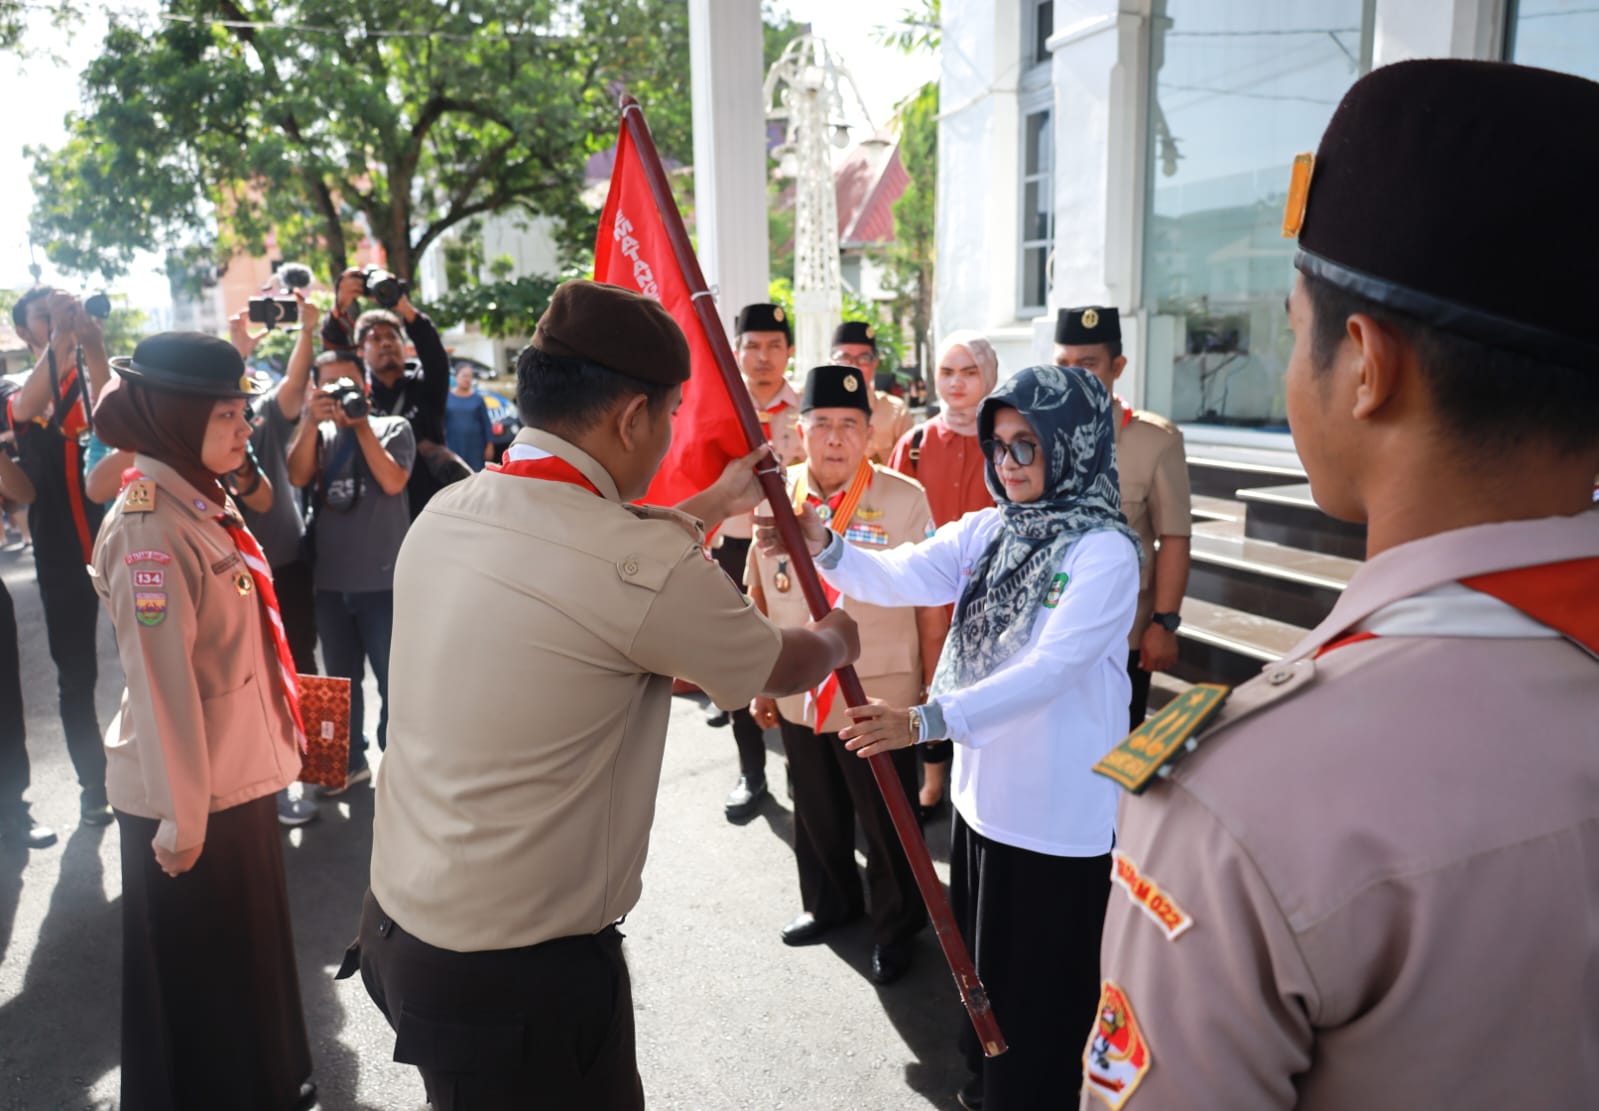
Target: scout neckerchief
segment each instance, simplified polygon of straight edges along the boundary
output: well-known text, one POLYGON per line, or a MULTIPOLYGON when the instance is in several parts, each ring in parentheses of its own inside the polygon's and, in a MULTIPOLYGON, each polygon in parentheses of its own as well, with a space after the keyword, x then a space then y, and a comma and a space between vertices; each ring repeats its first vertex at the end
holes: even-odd
MULTIPOLYGON (((287 639, 269 565, 257 541, 240 522, 225 511, 214 519, 228 534, 248 571, 248 576, 243 571, 234 577, 234 586, 241 595, 256 592, 266 613, 279 665, 279 675, 284 687, 284 695, 294 722, 296 741, 303 753, 308 747, 301 714, 297 676, 287 639)), ((145 477, 136 468, 130 468, 123 473, 123 488, 145 477)))
POLYGON ((498 465, 490 464, 485 469, 510 475, 568 484, 587 489, 597 496, 603 496, 597 486, 572 464, 553 455, 548 455, 541 458, 525 458, 506 461, 498 465))
POLYGON ((790 404, 787 400, 779 400, 772 405, 760 410, 757 415, 767 441, 771 442, 773 434, 773 426, 776 416, 788 408, 790 404))
POLYGON ((1115 401, 1122 411, 1122 416, 1118 427, 1118 431, 1125 428, 1131 421, 1133 417, 1133 411, 1131 406, 1117 394, 1113 394, 1115 401))
MULTIPOLYGON (((873 468, 869 460, 863 458, 849 486, 824 501, 820 496, 808 492, 808 466, 801 468, 793 495, 793 503, 797 513, 808 501, 814 506, 817 516, 840 537, 844 536, 872 480, 873 468)), ((807 696, 814 701, 816 708, 815 730, 820 733, 838 693, 837 673, 830 673, 821 685, 807 696)), ((786 560, 781 560, 774 581, 780 591, 787 592, 786 560)), ((830 606, 836 606, 842 594, 823 579, 822 585, 830 606)))

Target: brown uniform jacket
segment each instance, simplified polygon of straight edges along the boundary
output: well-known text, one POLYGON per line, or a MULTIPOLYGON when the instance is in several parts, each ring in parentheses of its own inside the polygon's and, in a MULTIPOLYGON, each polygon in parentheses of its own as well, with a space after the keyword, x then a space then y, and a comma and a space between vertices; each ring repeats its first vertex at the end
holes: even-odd
MULTIPOLYGON (((915 608, 873 606, 846 595, 839 602, 858 624, 862 653, 854 666, 868 696, 883 699, 895 707, 919 703, 923 671, 915 608)), ((873 478, 852 519, 846 538, 857 547, 878 551, 926 539, 934 531, 925 493, 916 481, 885 467, 875 465, 873 478)), ((779 626, 802 625, 811 619, 790 561, 763 555, 752 546, 745 578, 752 586, 758 582, 768 617, 779 626), (788 591, 779 590, 776 579, 780 565, 791 583, 788 591)), ((817 723, 815 701, 804 693, 777 700, 781 717, 819 732, 836 732, 848 724, 845 699, 836 695, 826 721, 817 723)), ((806 463, 790 468, 789 484, 792 489, 806 463)), ((764 503, 758 512, 767 513, 764 503)))
POLYGON ((607 470, 575 446, 546 432, 524 428, 515 441, 569 462, 601 490, 484 470, 432 498, 409 532, 396 565, 388 743, 376 793, 371 889, 383 907, 408 931, 433 945, 460 952, 522 947, 562 936, 596 933, 627 913, 638 901, 666 738, 672 675, 692 680, 723 707, 745 705, 763 686, 781 650, 781 636, 704 552, 701 523, 671 509, 624 505, 607 470))
MULTIPOLYGON (((755 404, 763 428, 780 463, 786 467, 805 461, 806 453, 798 427, 801 399, 791 384, 785 381, 780 390, 766 406, 755 404)), ((728 519, 723 522, 718 535, 736 539, 751 539, 753 532, 752 514, 746 513, 728 519)))
POLYGON ((155 842, 170 852, 182 852, 205 842, 208 815, 276 792, 298 778, 300 759, 292 716, 282 691, 278 660, 264 608, 232 539, 215 519, 225 512, 243 524, 231 502, 220 506, 164 464, 139 454, 134 465, 155 485, 147 512, 128 505, 131 486, 109 510, 95 544, 91 569, 96 589, 110 615, 127 684, 119 712, 107 730, 107 795, 116 810, 161 821, 155 842))
MULTIPOLYGON (((1435 535, 1379 554, 1355 575, 1330 617, 1281 662, 1236 690, 1194 754, 1121 807, 1117 871, 1104 932, 1102 1018, 1115 1032, 1099 1068, 1122 1085, 1119 1095, 1088 1080, 1081 1107, 1276 1109, 1398 1111, 1592 1107, 1599 1082, 1599 660, 1564 638, 1521 634, 1379 635, 1316 653, 1341 635, 1417 607, 1462 578, 1536 564, 1599 556, 1598 510, 1575 517, 1482 526, 1435 535)), ((1084 1063, 1094 1071, 1092 1037, 1084 1063)))
POLYGON ((1138 605, 1128 647, 1136 650, 1153 611, 1156 538, 1160 536, 1190 537, 1193 528, 1190 485, 1181 431, 1168 419, 1144 410, 1133 410, 1129 420, 1118 398, 1111 413, 1116 429, 1116 452, 1123 512, 1129 524, 1141 537, 1143 552, 1138 605))
POLYGON ((904 401, 890 393, 874 390, 872 394, 871 437, 871 460, 877 464, 887 464, 899 439, 912 429, 914 422, 908 407, 904 401))

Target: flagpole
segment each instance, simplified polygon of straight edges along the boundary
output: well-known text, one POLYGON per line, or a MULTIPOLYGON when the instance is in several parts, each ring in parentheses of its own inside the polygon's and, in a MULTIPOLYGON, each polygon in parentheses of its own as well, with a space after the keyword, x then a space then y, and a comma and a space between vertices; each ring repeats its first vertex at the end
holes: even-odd
MULTIPOLYGON (((936 874, 911 807, 889 756, 879 754, 868 761, 916 880, 934 929, 986 1056, 995 1057, 1008 1048, 936 874)), ((725 331, 680 214, 640 105, 634 97, 623 95, 620 105, 624 125, 637 148, 652 197, 661 217, 675 257, 691 293, 694 309, 709 344, 751 452, 766 442, 725 331)), ((776 464, 759 469, 758 475, 780 535, 792 559, 795 576, 814 619, 820 619, 831 609, 783 482, 782 469, 776 464)), ((849 706, 864 706, 868 700, 852 665, 837 670, 840 690, 849 706)))

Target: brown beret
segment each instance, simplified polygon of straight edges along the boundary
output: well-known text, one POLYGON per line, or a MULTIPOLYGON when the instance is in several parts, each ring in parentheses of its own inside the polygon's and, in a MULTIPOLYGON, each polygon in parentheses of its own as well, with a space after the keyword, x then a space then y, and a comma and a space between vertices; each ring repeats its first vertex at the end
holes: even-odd
POLYGON ((613 285, 580 279, 563 282, 556 290, 530 341, 536 349, 558 357, 578 358, 642 382, 671 386, 683 383, 690 378, 690 356, 687 338, 673 317, 658 301, 613 285))

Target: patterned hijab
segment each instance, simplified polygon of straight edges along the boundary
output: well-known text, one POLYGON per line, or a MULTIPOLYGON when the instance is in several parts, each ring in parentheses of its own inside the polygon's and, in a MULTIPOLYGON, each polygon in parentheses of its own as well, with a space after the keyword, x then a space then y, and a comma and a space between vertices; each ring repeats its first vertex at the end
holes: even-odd
POLYGON ((931 686, 931 694, 948 693, 984 678, 1029 643, 1032 629, 1068 548, 1079 538, 1097 530, 1116 530, 1129 538, 1142 557, 1140 541, 1121 512, 1110 394, 1099 380, 1083 369, 1039 366, 1017 372, 982 401, 977 428, 986 453, 985 482, 1003 516, 1003 526, 980 558, 956 608, 953 625, 931 686), (1032 426, 1045 461, 1045 493, 1038 500, 1022 504, 1011 503, 999 479, 990 449, 997 410, 1015 408, 1032 426))

